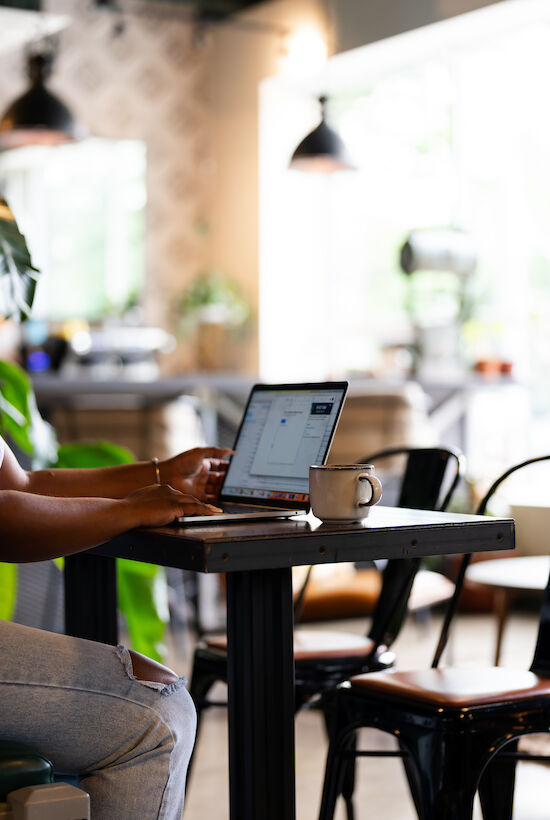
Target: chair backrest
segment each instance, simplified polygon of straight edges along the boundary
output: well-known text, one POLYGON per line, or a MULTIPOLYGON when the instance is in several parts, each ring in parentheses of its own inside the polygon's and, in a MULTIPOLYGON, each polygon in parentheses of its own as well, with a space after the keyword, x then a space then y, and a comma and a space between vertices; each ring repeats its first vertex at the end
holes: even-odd
MULTIPOLYGON (((432 668, 437 668, 446 646, 451 625, 457 610, 461 593, 464 585, 465 574, 472 557, 472 553, 465 553, 462 559, 456 579, 454 593, 448 603, 438 642, 432 663, 432 668)), ((532 666, 532 670, 540 674, 550 674, 550 577, 549 584, 546 590, 541 615, 538 639, 532 666), (545 668, 546 672, 538 671, 545 668)), ((479 504, 475 514, 482 515, 486 514, 489 503, 503 482, 518 471, 531 465, 550 460, 550 455, 544 455, 528 459, 511 467, 495 480, 479 504)))
MULTIPOLYGON (((447 508, 465 470, 465 457, 458 449, 447 447, 392 447, 369 455, 360 462, 374 464, 377 474, 384 472, 384 461, 391 465, 389 471, 395 473, 397 464, 402 463, 394 506, 443 511, 447 508)), ((397 636, 405 619, 408 601, 414 580, 420 566, 421 558, 407 559, 393 559, 388 561, 383 571, 381 590, 374 611, 368 635, 377 645, 390 646, 397 636)), ((382 477, 383 488, 388 480, 382 477)), ((387 503, 387 499, 383 497, 383 503, 387 503)))
MULTIPOLYGON (((377 474, 385 471, 398 473, 399 483, 399 491, 394 506, 442 511, 447 508, 465 469, 465 457, 458 449, 447 447, 392 447, 367 456, 358 463, 373 463, 377 474), (399 458, 403 459, 400 466, 399 458), (388 466, 384 467, 384 461, 388 466)), ((388 499, 384 496, 383 503, 388 505, 388 499)), ((383 480, 384 491, 386 486, 383 480)))

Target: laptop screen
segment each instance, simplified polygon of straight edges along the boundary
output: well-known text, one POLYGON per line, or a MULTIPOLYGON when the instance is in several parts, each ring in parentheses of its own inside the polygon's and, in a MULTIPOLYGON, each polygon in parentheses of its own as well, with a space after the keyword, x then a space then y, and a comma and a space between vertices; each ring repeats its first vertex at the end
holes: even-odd
POLYGON ((347 381, 288 385, 255 385, 252 389, 237 436, 232 457, 221 492, 222 499, 250 503, 258 502, 262 504, 305 509, 309 508, 309 465, 325 463, 341 412, 347 388, 347 381))

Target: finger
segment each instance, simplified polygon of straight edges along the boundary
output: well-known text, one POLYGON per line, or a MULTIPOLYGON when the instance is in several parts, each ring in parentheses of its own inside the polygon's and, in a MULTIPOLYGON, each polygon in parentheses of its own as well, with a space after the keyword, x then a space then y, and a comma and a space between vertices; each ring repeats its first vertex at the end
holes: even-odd
POLYGON ((194 504, 198 506, 202 506, 201 500, 197 497, 193 495, 186 493, 181 493, 176 490, 175 492, 181 497, 178 499, 181 503, 190 504, 194 504))
POLYGON ((207 483, 211 483, 221 481, 225 476, 225 472, 218 471, 208 472, 207 476, 205 476, 207 483))
POLYGON ((201 499, 209 501, 219 502, 220 490, 219 486, 214 486, 205 488, 200 494, 201 499))
POLYGON ((211 504, 206 504, 199 502, 195 503, 187 504, 183 507, 183 515, 215 515, 221 513, 221 509, 211 504))
POLYGON ((210 472, 217 472, 226 473, 229 463, 230 462, 219 459, 212 458, 210 461, 210 472))
POLYGON ((208 478, 208 479, 200 483, 199 487, 194 490, 197 495, 199 495, 199 489, 203 492, 210 492, 219 490, 221 485, 221 479, 208 478))
POLYGON ((205 458, 212 458, 223 459, 226 455, 234 454, 234 450, 229 448, 209 447, 202 448, 196 448, 197 452, 201 454, 205 458))
POLYGON ((220 512, 219 508, 212 507, 212 505, 204 503, 200 498, 188 493, 183 493, 171 487, 172 493, 174 494, 176 502, 186 506, 184 507, 192 506, 196 508, 200 512, 201 512, 210 507, 217 512, 220 512))

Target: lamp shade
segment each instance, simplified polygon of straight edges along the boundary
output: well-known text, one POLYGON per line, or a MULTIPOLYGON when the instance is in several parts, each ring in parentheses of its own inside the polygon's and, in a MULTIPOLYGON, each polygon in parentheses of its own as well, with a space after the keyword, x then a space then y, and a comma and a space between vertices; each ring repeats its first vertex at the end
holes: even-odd
POLYGON ((55 96, 47 90, 44 83, 51 71, 54 55, 50 52, 32 54, 28 59, 28 72, 31 82, 31 87, 28 91, 11 103, 0 119, 0 150, 30 145, 57 145, 79 139, 85 136, 85 130, 76 122, 67 106, 55 96))
POLYGON ((340 136, 326 124, 326 97, 320 97, 319 102, 321 106, 321 123, 301 141, 292 155, 289 166, 290 168, 307 172, 330 173, 342 170, 356 170, 348 156, 345 145, 340 136))

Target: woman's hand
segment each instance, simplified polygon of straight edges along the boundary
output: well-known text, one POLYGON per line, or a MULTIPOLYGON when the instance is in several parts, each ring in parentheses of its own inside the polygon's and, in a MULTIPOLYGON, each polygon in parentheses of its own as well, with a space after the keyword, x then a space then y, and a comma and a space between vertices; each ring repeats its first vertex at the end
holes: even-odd
POLYGON ((122 501, 129 508, 130 518, 130 527, 147 526, 151 527, 168 525, 180 516, 191 515, 214 515, 222 511, 209 504, 204 504, 192 495, 182 493, 167 484, 144 487, 132 493, 122 501))
POLYGON ((159 463, 160 477, 161 482, 170 484, 171 486, 204 502, 216 502, 228 465, 224 458, 234 451, 226 448, 208 447, 198 447, 185 452, 159 463))

